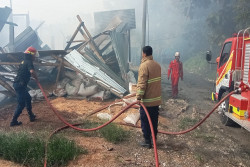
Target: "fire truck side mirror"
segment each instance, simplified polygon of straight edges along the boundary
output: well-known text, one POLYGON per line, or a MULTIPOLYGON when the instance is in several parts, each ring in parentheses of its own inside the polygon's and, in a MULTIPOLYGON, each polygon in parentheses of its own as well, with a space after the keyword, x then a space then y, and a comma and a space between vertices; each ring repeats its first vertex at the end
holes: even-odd
POLYGON ((210 62, 212 58, 212 54, 211 51, 207 51, 206 54, 206 59, 209 63, 210 62))

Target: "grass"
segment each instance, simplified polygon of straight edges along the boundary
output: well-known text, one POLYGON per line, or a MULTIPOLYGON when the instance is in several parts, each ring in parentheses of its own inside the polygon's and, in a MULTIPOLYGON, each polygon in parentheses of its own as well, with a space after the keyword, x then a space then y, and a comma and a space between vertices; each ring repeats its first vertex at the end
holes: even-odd
POLYGON ((73 160, 79 155, 82 154, 86 154, 87 152, 85 149, 78 147, 74 141, 70 140, 67 139, 61 136, 62 137, 55 136, 50 142, 48 146, 48 162, 49 166, 58 166, 67 164, 68 161, 73 160))
MULTIPOLYGON (((12 161, 23 165, 28 166, 36 167, 43 166, 44 156, 44 148, 45 144, 44 137, 40 136, 31 136, 31 134, 25 133, 0 133, 0 155, 3 159, 12 161)), ((74 141, 71 141, 63 137, 55 137, 51 139, 51 140, 48 146, 48 166, 58 166, 67 164, 67 162, 76 158, 80 154, 87 153, 84 149, 77 146, 74 141)))
POLYGON ((197 130, 195 134, 194 132, 194 137, 197 138, 199 138, 206 142, 212 143, 213 141, 214 143, 215 137, 215 136, 208 134, 203 133, 198 131, 197 130))
POLYGON ((198 163, 203 163, 204 161, 204 160, 203 156, 197 153, 195 153, 195 159, 196 159, 200 162, 198 163))
MULTIPOLYGON (((102 128, 97 131, 87 132, 83 132, 83 135, 89 137, 102 137, 106 139, 108 141, 115 144, 119 143, 126 140, 129 136, 129 131, 124 130, 124 129, 117 125, 113 123, 110 124, 102 128)), ((85 121, 81 128, 84 128, 88 129, 97 127, 103 124, 105 122, 97 122, 85 121)))
POLYGON ((103 137, 108 141, 116 144, 117 143, 124 141, 128 136, 129 135, 128 131, 126 131, 122 128, 116 125, 111 123, 112 124, 110 124, 99 130, 99 131, 102 136, 103 137))
POLYGON ((198 120, 197 119, 193 119, 186 117, 182 119, 181 118, 180 124, 177 126, 182 129, 186 129, 196 124, 197 122, 198 124, 198 120))

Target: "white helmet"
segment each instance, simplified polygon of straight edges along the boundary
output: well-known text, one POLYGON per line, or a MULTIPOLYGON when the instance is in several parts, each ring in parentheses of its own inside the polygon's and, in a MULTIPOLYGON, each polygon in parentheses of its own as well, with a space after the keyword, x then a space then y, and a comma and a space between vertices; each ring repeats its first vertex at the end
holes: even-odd
POLYGON ((175 54, 175 57, 179 57, 180 55, 179 51, 178 53, 177 51, 175 54))

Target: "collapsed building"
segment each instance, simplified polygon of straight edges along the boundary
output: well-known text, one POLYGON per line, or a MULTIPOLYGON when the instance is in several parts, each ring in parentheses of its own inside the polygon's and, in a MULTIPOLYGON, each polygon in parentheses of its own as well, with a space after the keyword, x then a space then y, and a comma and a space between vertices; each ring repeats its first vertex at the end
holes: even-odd
MULTIPOLYGON (((129 93, 129 83, 136 83, 134 73, 130 71, 129 62, 131 56, 130 45, 130 30, 135 28, 135 13, 134 9, 129 9, 127 10, 118 10, 114 11, 98 12, 94 14, 97 30, 96 28, 97 35, 92 36, 80 16, 77 16, 79 23, 76 29, 64 50, 50 50, 47 45, 42 46, 42 43, 36 31, 29 27, 16 37, 12 46, 16 52, 9 52, 7 48, 11 47, 11 43, 3 47, 0 56, 0 83, 6 90, 0 91, 0 93, 10 96, 15 96, 15 92, 12 86, 12 83, 16 74, 17 68, 22 59, 23 51, 30 46, 36 47, 40 55, 38 61, 34 63, 38 76, 39 80, 49 86, 48 90, 54 93, 47 93, 57 96, 72 96, 94 98, 98 98, 102 100, 109 98, 113 95, 121 97, 129 93), (76 39, 77 35, 81 37, 80 41, 76 39)), ((36 91, 36 86, 34 81, 29 83, 29 87, 31 90, 31 96, 36 97, 41 93, 36 91)))

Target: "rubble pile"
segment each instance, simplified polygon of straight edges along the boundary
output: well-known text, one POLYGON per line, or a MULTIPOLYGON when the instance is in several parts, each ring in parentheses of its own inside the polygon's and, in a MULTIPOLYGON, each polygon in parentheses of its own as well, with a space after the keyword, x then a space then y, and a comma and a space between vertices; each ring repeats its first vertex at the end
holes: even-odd
MULTIPOLYGON (((129 93, 129 85, 136 84, 135 74, 130 70, 128 61, 130 56, 130 30, 135 28, 135 10, 125 10, 101 12, 95 13, 95 20, 100 23, 100 15, 107 17, 106 22, 104 22, 98 27, 101 32, 94 36, 91 35, 82 19, 78 15, 79 24, 76 29, 64 50, 50 50, 47 45, 43 45, 37 33, 36 29, 34 30, 29 26, 15 38, 14 43, 11 43, 1 48, 0 61, 0 83, 6 90, 0 92, 10 96, 15 96, 15 92, 12 86, 13 81, 17 71, 18 66, 23 58, 23 52, 29 45, 37 48, 40 56, 36 62, 34 62, 35 69, 38 74, 39 81, 51 91, 48 96, 67 97, 79 97, 91 99, 98 99, 103 101, 112 97, 112 95, 120 98, 129 93), (77 33, 84 39, 76 40, 77 33), (11 48, 15 52, 10 52, 11 48)), ((38 99, 42 99, 41 94, 37 89, 35 82, 31 81, 28 86, 34 100, 38 99)))

